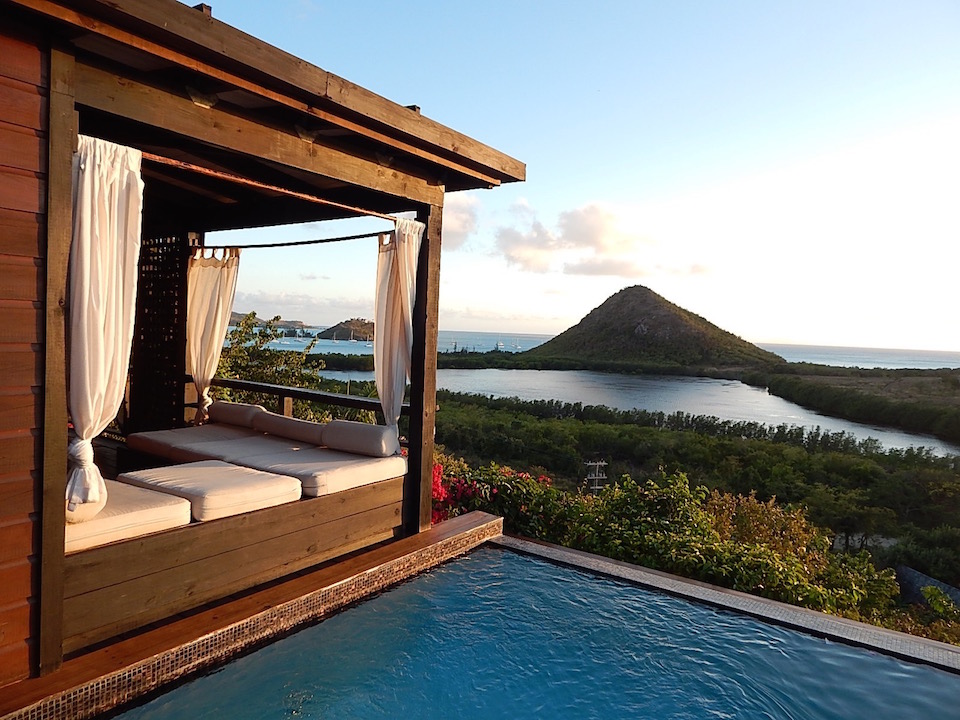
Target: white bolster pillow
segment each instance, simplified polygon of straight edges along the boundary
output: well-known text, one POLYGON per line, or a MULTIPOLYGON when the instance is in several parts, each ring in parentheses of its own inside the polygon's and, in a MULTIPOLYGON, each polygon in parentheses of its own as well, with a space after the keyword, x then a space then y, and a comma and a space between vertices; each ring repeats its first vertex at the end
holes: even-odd
POLYGON ((253 427, 253 420, 257 415, 267 412, 262 406, 258 405, 220 401, 216 401, 208 409, 209 421, 251 428, 253 427))
POLYGON ((256 415, 253 419, 253 430, 313 445, 320 446, 324 444, 323 432, 324 426, 323 424, 281 415, 267 411, 256 415))
POLYGON ((389 457, 399 453, 400 447, 396 427, 343 420, 333 420, 324 427, 323 435, 324 445, 331 449, 374 457, 389 457))

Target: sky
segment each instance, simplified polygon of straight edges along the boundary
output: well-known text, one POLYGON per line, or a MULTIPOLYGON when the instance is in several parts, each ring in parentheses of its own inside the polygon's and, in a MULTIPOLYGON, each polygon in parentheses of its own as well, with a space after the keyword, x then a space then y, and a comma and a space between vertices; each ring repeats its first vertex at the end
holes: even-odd
MULTIPOLYGON (((960 351, 960 4, 956 0, 640 1, 582 3, 488 0, 482 3, 295 0, 216 0, 213 16, 403 105, 418 104, 423 114, 527 163, 527 180, 493 189, 446 194, 443 226, 440 317, 441 330, 557 334, 624 287, 640 284, 750 342, 960 351)), ((292 250, 247 250, 242 260, 234 309, 328 325, 350 317, 373 317, 376 244, 372 239, 292 250)), ((360 220, 233 233, 233 242, 305 239, 383 229, 383 221, 360 220)))

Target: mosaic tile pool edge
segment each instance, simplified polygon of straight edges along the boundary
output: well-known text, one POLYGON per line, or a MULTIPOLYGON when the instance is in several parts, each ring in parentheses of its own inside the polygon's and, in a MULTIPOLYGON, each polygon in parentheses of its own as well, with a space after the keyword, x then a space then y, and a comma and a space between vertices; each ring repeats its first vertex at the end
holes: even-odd
POLYGON ((368 569, 358 574, 257 614, 248 618, 89 682, 46 698, 34 704, 3 716, 0 720, 84 720, 108 711, 188 675, 221 663, 249 647, 283 634, 297 627, 318 619, 464 553, 502 534, 502 519, 497 518, 482 525, 368 569))
POLYGON ((502 536, 492 540, 491 544, 633 583, 718 607, 746 614, 767 622, 931 666, 960 675, 960 648, 944 643, 917 637, 743 593, 725 589, 566 548, 510 536, 502 536))

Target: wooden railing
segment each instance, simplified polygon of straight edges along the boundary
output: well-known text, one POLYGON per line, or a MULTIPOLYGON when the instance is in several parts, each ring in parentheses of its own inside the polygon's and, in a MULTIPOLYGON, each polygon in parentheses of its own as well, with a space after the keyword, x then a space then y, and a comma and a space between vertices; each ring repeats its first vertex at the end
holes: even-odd
MULTIPOLYGON (((303 388, 297 388, 273 384, 235 379, 214 378, 211 385, 269 395, 277 397, 277 412, 291 417, 293 400, 302 400, 337 406, 370 411, 377 413, 383 412, 379 398, 342 394, 303 388)), ((401 410, 402 415, 409 415, 409 404, 403 403, 401 410)))

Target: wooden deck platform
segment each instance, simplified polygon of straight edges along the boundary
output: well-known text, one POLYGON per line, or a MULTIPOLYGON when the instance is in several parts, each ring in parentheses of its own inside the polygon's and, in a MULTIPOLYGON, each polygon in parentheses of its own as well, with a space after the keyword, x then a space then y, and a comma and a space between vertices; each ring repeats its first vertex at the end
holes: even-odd
POLYGON ((57 672, 0 688, 0 720, 82 719, 91 717, 190 674, 222 662, 242 651, 324 616, 471 549, 502 533, 502 519, 477 511, 442 523, 424 532, 363 551, 194 612, 66 660, 57 672))

